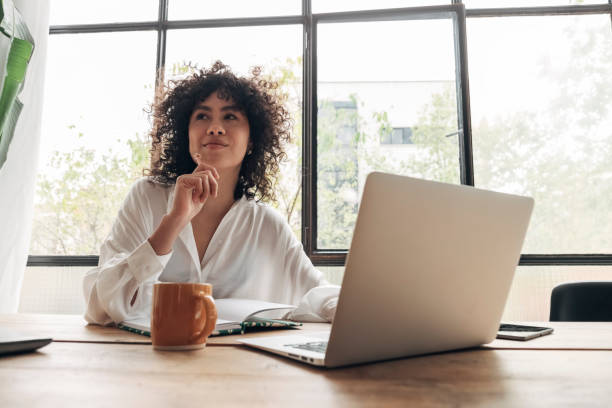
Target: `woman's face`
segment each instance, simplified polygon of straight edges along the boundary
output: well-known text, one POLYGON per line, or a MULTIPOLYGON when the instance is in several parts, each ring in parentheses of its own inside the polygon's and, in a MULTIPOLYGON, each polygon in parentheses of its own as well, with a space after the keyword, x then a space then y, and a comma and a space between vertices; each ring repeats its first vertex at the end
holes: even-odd
POLYGON ((225 170, 230 169, 239 171, 241 164, 250 145, 250 130, 247 117, 231 99, 228 101, 220 98, 216 91, 206 99, 195 106, 191 115, 189 125, 189 149, 194 162, 197 162, 196 155, 200 155, 202 161, 217 168, 217 170, 225 170))

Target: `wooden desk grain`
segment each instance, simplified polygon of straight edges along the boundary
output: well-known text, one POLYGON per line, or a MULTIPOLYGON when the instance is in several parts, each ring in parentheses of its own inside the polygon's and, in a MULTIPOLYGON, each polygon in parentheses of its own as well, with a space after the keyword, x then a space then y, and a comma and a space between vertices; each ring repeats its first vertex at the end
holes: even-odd
POLYGON ((104 327, 96 325, 88 325, 83 316, 79 315, 45 314, 0 314, 0 324, 3 328, 10 329, 23 333, 54 338, 54 341, 119 343, 151 344, 151 340, 146 337, 113 327, 104 327))
POLYGON ((472 407, 476 406, 491 407, 571 406, 612 407, 612 394, 608 390, 612 380, 612 351, 536 350, 476 350, 446 353, 329 370, 306 366, 294 361, 243 347, 210 347, 200 351, 182 352, 156 352, 150 346, 130 344, 53 343, 35 353, 0 357, 0 406, 17 408, 42 406, 87 407, 258 406, 356 407, 367 406, 472 407))
MULTIPOLYGON (((87 325, 81 315, 13 314, 0 314, 0 326, 22 332, 52 337, 56 341, 111 343, 122 343, 151 344, 149 338, 112 327, 103 327, 95 325, 87 325)), ((482 347, 501 349, 567 349, 612 350, 612 323, 594 322, 525 322, 526 324, 550 326, 555 329, 553 334, 530 340, 525 342, 506 340, 496 340, 482 347)), ((210 337, 208 343, 212 345, 238 345, 237 339, 248 337, 257 337, 275 335, 295 335, 298 330, 275 330, 250 333, 240 336, 239 335, 210 337)), ((329 330, 330 324, 304 324, 298 332, 329 330)))
POLYGON ((523 324, 549 327, 554 327, 554 333, 526 341, 518 341, 498 339, 482 347, 500 349, 520 349, 577 350, 612 350, 612 322, 523 322, 523 324))
MULTIPOLYGON (((59 342, 81 342, 114 343, 151 344, 150 338, 113 327, 104 327, 97 325, 88 325, 81 315, 41 314, 0 314, 0 327, 11 329, 23 333, 50 337, 59 342)), ((310 331, 322 331, 329 330, 330 324, 323 324, 311 323, 294 330, 273 330, 259 331, 240 336, 235 335, 210 337, 207 343, 217 345, 239 345, 237 339, 247 337, 254 337, 274 335, 295 335, 297 329, 301 332, 310 331)))

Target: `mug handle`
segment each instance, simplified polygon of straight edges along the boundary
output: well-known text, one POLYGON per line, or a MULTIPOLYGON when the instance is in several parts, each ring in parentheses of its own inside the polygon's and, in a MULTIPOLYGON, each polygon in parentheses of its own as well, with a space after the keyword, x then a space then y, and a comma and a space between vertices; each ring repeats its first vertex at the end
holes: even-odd
POLYGON ((217 309, 213 297, 209 295, 207 295, 202 291, 201 291, 195 295, 198 299, 202 300, 204 303, 206 314, 206 321, 204 327, 199 331, 194 334, 194 339, 195 343, 199 343, 206 339, 214 330, 216 324, 217 318, 217 309))

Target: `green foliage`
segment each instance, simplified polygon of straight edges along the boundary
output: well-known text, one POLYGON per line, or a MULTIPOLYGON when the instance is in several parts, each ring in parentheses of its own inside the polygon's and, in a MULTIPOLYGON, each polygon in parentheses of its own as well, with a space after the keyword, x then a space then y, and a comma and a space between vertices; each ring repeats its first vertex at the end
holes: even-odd
POLYGON ((612 220, 609 205, 612 200, 612 142, 611 120, 612 82, 608 78, 612 68, 612 43, 609 32, 609 21, 603 26, 594 25, 585 30, 569 26, 565 35, 573 40, 568 43, 572 64, 557 64, 547 60, 540 61, 539 81, 557 91, 547 104, 537 111, 521 111, 476 123, 473 130, 475 177, 476 186, 534 197, 536 203, 524 249, 524 253, 568 253, 601 252, 603 248, 612 248, 612 220))
POLYGON ((381 171, 455 183, 459 183, 458 148, 457 136, 448 139, 445 135, 457 131, 456 100, 453 87, 449 85, 442 93, 433 95, 429 104, 423 109, 413 130, 413 145, 381 145, 382 138, 392 132, 392 125, 387 112, 373 112, 369 118, 364 113, 367 109, 356 93, 350 96, 349 101, 340 104, 329 101, 319 101, 318 124, 318 238, 318 248, 341 249, 348 248, 357 214, 361 191, 367 175, 373 171, 381 171))
POLYGON ((293 120, 292 140, 286 147, 287 159, 282 163, 280 172, 275 183, 276 201, 270 204, 284 214, 296 237, 301 237, 302 181, 302 84, 301 76, 302 57, 294 59, 288 58, 283 61, 279 61, 264 70, 266 79, 277 82, 285 103, 293 120))
MULTIPOLYGON (((54 152, 50 162, 50 167, 56 170, 60 176, 55 176, 39 173, 37 187, 38 201, 35 206, 35 218, 30 253, 36 254, 78 255, 97 254, 101 243, 109 231, 120 204, 134 181, 142 175, 142 169, 148 165, 149 155, 147 142, 137 134, 125 142, 129 147, 128 157, 122 157, 116 152, 111 150, 99 155, 95 150, 82 145, 69 152, 54 152)), ((83 135, 79 133, 78 140, 83 141, 83 135)), ((68 128, 74 131, 74 125, 68 128)))
POLYGON ((358 162, 357 147, 360 141, 360 136, 357 130, 359 119, 354 100, 336 107, 331 101, 324 100, 319 102, 318 111, 317 144, 317 188, 318 212, 317 239, 319 248, 343 248, 350 239, 357 212, 358 199, 357 195, 358 183, 358 162))

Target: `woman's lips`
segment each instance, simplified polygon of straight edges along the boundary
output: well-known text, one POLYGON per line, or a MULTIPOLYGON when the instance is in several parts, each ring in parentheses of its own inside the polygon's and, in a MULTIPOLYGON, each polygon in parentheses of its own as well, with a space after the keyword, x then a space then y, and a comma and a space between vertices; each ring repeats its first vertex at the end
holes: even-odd
POLYGON ((203 146, 205 147, 205 148, 214 150, 221 149, 226 147, 226 145, 217 143, 209 143, 203 146))

